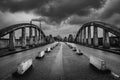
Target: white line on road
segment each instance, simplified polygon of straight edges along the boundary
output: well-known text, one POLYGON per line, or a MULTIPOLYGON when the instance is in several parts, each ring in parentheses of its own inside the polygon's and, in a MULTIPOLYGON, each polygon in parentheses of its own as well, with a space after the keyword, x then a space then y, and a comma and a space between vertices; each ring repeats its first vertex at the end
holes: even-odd
POLYGON ((120 76, 113 72, 111 72, 112 75, 117 78, 120 78, 120 76))
POLYGON ((63 76, 62 77, 63 73, 63 69, 62 56, 62 48, 63 48, 62 44, 61 44, 59 52, 58 52, 53 65, 52 67, 50 76, 53 78, 58 78, 58 76, 61 80, 63 76))

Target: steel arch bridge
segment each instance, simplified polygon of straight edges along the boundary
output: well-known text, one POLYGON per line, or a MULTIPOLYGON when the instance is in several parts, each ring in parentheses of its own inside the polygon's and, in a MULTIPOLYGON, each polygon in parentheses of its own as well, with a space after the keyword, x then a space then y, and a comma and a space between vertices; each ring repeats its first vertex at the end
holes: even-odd
POLYGON ((114 46, 120 47, 120 29, 117 27, 103 22, 97 21, 93 21, 91 22, 90 22, 83 24, 77 33, 75 38, 74 42, 79 44, 95 47, 101 47, 105 49, 110 49, 112 47, 116 47, 114 46), (100 34, 102 34, 102 37, 97 36, 100 34), (102 31, 101 33, 99 29, 103 30, 102 31), (109 35, 112 34, 112 36, 109 35))
POLYGON ((9 38, 7 40, 7 45, 5 47, 9 48, 9 50, 13 50, 17 47, 19 46, 20 47, 25 48, 27 46, 33 46, 31 47, 36 46, 43 44, 47 43, 46 42, 45 36, 46 37, 44 33, 41 29, 42 28, 40 28, 36 25, 28 23, 20 23, 22 24, 18 24, 12 25, 8 27, 4 28, 0 30, 0 41, 3 41, 1 42, 6 43, 6 41, 3 37, 8 34, 9 36, 9 38), (18 31, 16 30, 21 30, 21 35, 20 39, 16 39, 15 36, 15 31, 18 31), (29 36, 26 36, 26 30, 27 32, 26 28, 30 29, 28 30, 29 34, 29 36))

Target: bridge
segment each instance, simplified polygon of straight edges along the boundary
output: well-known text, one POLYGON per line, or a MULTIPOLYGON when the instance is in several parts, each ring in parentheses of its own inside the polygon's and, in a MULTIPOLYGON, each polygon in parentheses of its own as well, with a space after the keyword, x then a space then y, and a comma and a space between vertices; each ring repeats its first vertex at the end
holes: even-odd
POLYGON ((111 51, 119 54, 120 52, 119 53, 120 41, 120 29, 115 26, 105 23, 96 21, 92 21, 94 22, 89 22, 85 24, 81 27, 77 33, 75 40, 75 43, 80 44, 91 47, 104 50, 111 51), (97 35, 101 34, 102 36, 100 37, 97 35), (91 30, 92 28, 92 32, 91 30))
POLYGON ((10 26, 6 28, 1 29, 0 32, 0 44, 1 42, 0 46, 1 44, 0 48, 1 50, 8 49, 10 51, 17 50, 15 49, 21 48, 25 50, 27 48, 31 49, 31 48, 47 44, 48 43, 50 42, 46 42, 45 34, 44 33, 41 29, 41 28, 33 24, 27 23, 20 23, 22 24, 17 24, 10 26), (16 32, 20 31, 18 32, 21 32, 17 34, 16 32), (18 37, 17 35, 19 34, 20 36, 18 37), (7 37, 4 36, 8 35, 7 36, 7 37), (26 34, 28 33, 29 35, 26 34), (17 37, 19 38, 16 38, 17 37))
POLYGON ((17 24, 4 28, 0 30, 0 79, 3 80, 120 80, 120 51, 120 29, 115 26, 102 22, 97 21, 93 21, 84 24, 81 26, 76 35, 74 40, 62 41, 56 41, 51 37, 48 38, 39 26, 29 23, 25 23, 17 24), (27 71, 24 75, 20 76, 13 76, 13 74, 16 70, 19 64, 24 60, 28 59, 30 58, 34 59, 33 60, 33 64, 32 68, 27 71), (90 56, 94 56, 103 60, 106 62, 106 67, 111 71, 109 72, 101 72, 95 69, 89 64, 90 56), (37 56, 39 52, 44 51, 49 47, 56 45, 58 43, 59 43, 50 53, 46 53, 44 58, 39 60, 35 58, 37 56), (76 54, 68 45, 68 44, 76 48, 76 49, 80 49, 83 54, 81 56, 76 54), (21 36, 15 36, 19 34, 21 36), (16 32, 18 31, 19 33, 16 32))

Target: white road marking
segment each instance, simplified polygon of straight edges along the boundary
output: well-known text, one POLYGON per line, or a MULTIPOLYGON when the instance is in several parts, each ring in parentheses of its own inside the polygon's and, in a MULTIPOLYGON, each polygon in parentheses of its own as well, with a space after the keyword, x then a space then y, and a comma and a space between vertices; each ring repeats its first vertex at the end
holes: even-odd
POLYGON ((120 78, 120 76, 113 72, 111 72, 112 75, 117 78, 120 78))
POLYGON ((50 76, 54 78, 57 77, 58 79, 58 76, 61 80, 63 76, 62 77, 63 73, 63 69, 62 56, 62 48, 63 48, 62 44, 61 44, 59 52, 58 52, 56 57, 55 60, 55 61, 52 67, 50 76))

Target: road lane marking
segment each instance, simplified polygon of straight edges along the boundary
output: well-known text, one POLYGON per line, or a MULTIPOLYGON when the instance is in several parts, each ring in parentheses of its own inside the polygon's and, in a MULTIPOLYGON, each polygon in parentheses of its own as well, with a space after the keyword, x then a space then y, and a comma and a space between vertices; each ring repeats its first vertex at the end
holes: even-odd
POLYGON ((63 68, 62 55, 62 48, 63 48, 62 44, 61 44, 59 52, 58 52, 53 65, 51 71, 50 77, 53 78, 57 78, 62 79, 63 77, 63 68))
POLYGON ((120 78, 120 76, 113 72, 111 72, 112 75, 117 78, 120 78))

